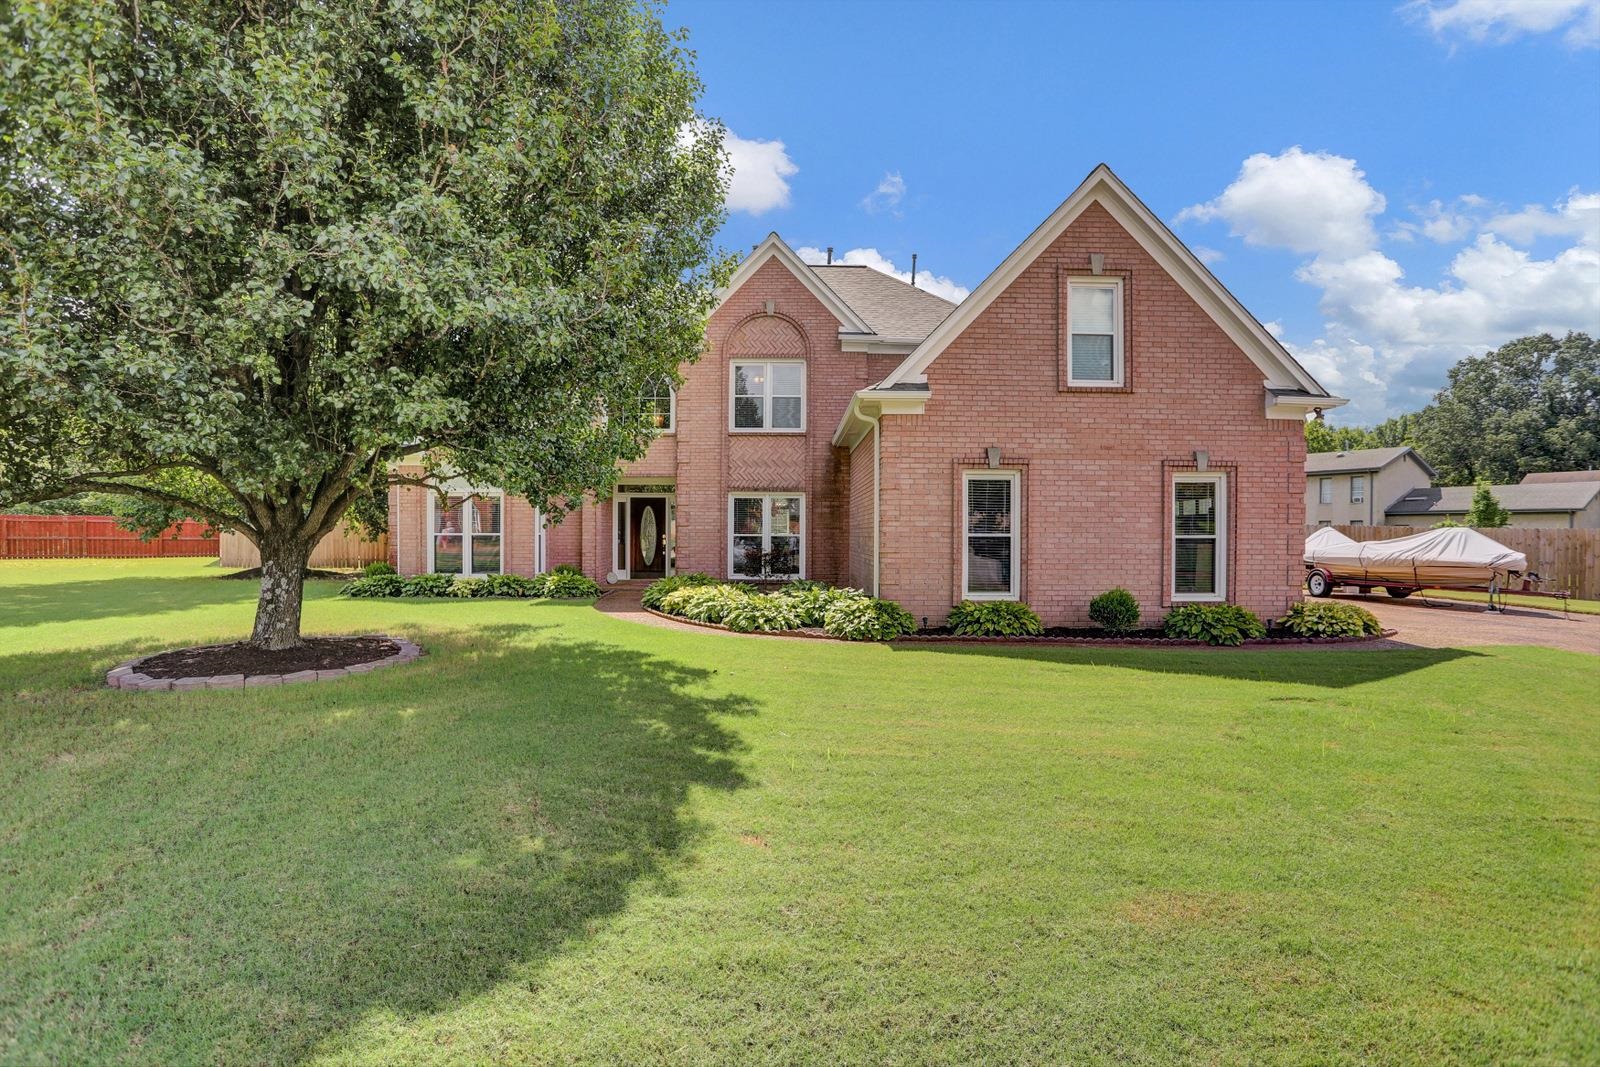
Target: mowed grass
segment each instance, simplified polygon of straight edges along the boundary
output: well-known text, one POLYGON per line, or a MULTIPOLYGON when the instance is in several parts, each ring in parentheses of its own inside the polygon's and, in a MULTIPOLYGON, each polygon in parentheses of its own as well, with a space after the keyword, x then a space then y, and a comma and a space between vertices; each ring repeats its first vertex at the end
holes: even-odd
POLYGON ((853 646, 672 632, 606 618, 582 603, 341 601, 330 584, 310 587, 308 630, 407 634, 429 651, 418 665, 342 682, 264 691, 129 695, 100 688, 100 672, 138 651, 229 639, 248 629, 254 590, 191 561, 0 563, 0 1061, 11 1063, 538 1063, 1593 1062, 1600 1057, 1600 658, 1531 648, 1416 651, 1216 652, 853 646))
MULTIPOLYGON (((1555 598, 1512 593, 1497 594, 1497 598, 1512 606, 1536 608, 1556 612, 1566 611, 1575 614, 1600 614, 1600 601, 1571 598, 1565 601, 1555 598)), ((1431 598, 1448 599, 1484 603, 1488 598, 1487 593, 1468 590, 1426 590, 1425 595, 1431 598)))

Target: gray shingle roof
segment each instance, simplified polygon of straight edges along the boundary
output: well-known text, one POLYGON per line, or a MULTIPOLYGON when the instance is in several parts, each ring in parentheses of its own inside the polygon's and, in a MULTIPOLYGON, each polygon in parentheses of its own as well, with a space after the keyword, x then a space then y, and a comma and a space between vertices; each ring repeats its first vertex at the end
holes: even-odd
MULTIPOLYGON (((1600 481, 1585 482, 1541 483, 1491 486, 1491 491, 1502 506, 1511 512, 1568 512, 1582 510, 1600 493, 1600 481)), ((1457 486, 1413 490, 1386 510, 1388 514, 1415 515, 1462 513, 1470 509, 1474 486, 1457 486)))
POLYGON ((923 340, 956 306, 939 297, 869 267, 838 265, 813 265, 812 269, 819 279, 863 319, 875 333, 884 338, 923 340))
POLYGON ((1600 481, 1600 470, 1582 470, 1575 471, 1538 472, 1526 474, 1522 480, 1522 484, 1542 484, 1555 483, 1600 481))
POLYGON ((1407 445, 1389 448, 1363 449, 1307 454, 1305 470, 1307 474, 1328 474, 1374 470, 1381 469, 1410 451, 1430 474, 1434 473, 1432 468, 1407 445))

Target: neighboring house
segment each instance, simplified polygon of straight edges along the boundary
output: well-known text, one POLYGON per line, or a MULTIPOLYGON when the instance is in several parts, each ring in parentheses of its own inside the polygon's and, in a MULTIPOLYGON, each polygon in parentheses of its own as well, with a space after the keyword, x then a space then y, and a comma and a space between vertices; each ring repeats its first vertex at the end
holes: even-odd
POLYGON ((1415 489, 1428 487, 1437 473, 1411 446, 1307 454, 1305 466, 1305 502, 1307 522, 1318 525, 1376 525, 1383 524, 1386 508, 1415 489))
POLYGON ((1525 474, 1520 484, 1540 484, 1574 482, 1600 482, 1600 470, 1574 470, 1568 471, 1540 472, 1525 474))
MULTIPOLYGON (((1600 529, 1600 475, 1593 481, 1547 481, 1491 486, 1491 491, 1502 506, 1510 512, 1510 527, 1600 529)), ((1391 525, 1429 526, 1447 519, 1460 522, 1470 507, 1475 489, 1472 485, 1415 490, 1388 508, 1386 521, 1391 525)))
POLYGON ((1024 599, 1051 625, 1085 623, 1089 599, 1117 585, 1132 590, 1151 619, 1178 602, 1228 600, 1276 615, 1301 596, 1303 418, 1345 402, 1328 394, 1129 190, 1102 165, 958 307, 867 268, 808 266, 774 233, 741 264, 708 322, 704 357, 683 369, 683 388, 657 399, 664 430, 643 460, 625 465, 613 496, 589 502, 546 531, 528 504, 493 492, 440 506, 423 490, 399 486, 391 491, 391 535, 401 571, 530 572, 566 561, 601 579, 698 570, 729 578, 806 577, 868 589, 937 624, 962 599, 1024 599))

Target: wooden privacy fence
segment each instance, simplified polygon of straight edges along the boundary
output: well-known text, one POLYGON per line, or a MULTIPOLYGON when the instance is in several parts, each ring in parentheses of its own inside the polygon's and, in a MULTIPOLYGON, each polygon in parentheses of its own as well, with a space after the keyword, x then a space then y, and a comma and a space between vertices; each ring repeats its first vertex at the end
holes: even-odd
MULTIPOLYGON (((1513 527, 1479 528, 1478 532, 1527 557, 1529 570, 1547 579, 1543 588, 1566 591, 1578 599, 1600 599, 1600 529, 1545 529, 1513 527)), ((1357 541, 1378 540, 1409 536, 1424 532, 1425 528, 1405 526, 1340 525, 1336 529, 1357 541)), ((1317 526, 1307 526, 1307 535, 1316 530, 1317 526)))
MULTIPOLYGON (((342 530, 336 530, 326 535, 313 551, 306 565, 311 568, 352 569, 363 567, 369 562, 388 561, 388 543, 386 535, 381 535, 375 540, 369 540, 342 530)), ((245 536, 233 532, 224 532, 221 537, 219 564, 226 568, 251 569, 260 566, 259 550, 245 536)))
POLYGON ((101 516, 0 514, 0 558, 15 559, 194 557, 217 556, 219 547, 218 535, 201 522, 183 521, 170 527, 155 539, 144 541, 134 532, 118 527, 115 517, 101 516))

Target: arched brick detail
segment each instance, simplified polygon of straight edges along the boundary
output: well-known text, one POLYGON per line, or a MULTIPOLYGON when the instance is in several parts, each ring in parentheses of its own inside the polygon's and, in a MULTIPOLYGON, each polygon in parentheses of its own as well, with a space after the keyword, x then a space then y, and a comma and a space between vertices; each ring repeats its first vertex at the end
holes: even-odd
POLYGON ((799 324, 783 315, 759 313, 747 318, 734 329, 723 348, 729 359, 760 357, 791 358, 806 358, 809 354, 809 348, 804 330, 799 324))

